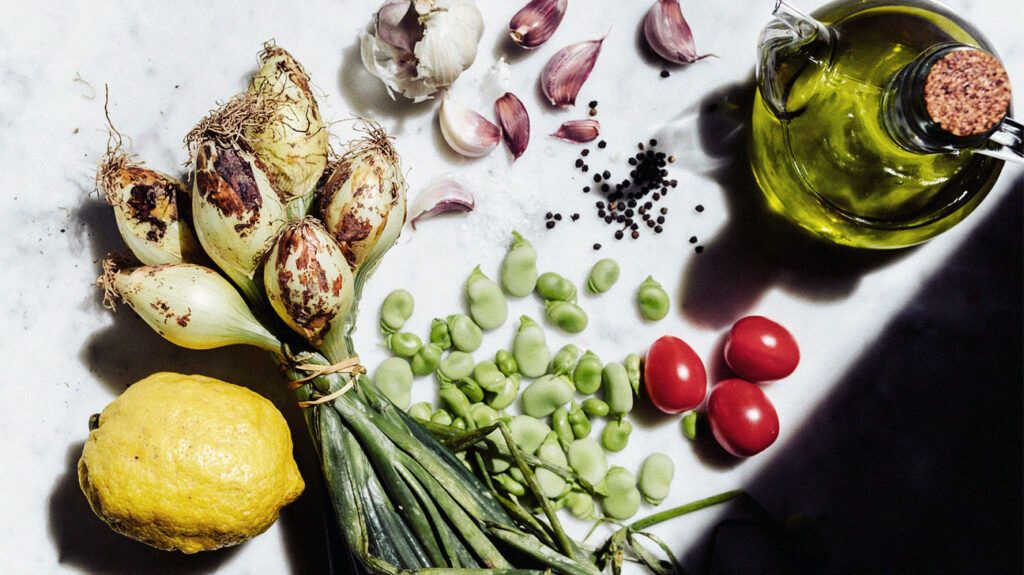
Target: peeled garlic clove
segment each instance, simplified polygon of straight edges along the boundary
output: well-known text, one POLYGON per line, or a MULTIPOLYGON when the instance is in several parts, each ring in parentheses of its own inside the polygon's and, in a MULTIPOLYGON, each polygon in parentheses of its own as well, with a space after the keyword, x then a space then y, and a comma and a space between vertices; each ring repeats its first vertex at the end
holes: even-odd
POLYGON ((519 158, 525 151, 528 145, 530 136, 530 121, 528 113, 522 102, 511 92, 507 92, 495 102, 495 111, 503 132, 504 139, 515 159, 519 158))
POLYGON ((496 125, 474 111, 453 101, 447 95, 442 101, 439 113, 439 121, 443 137, 452 149, 463 156, 472 157, 480 157, 488 154, 497 146, 501 139, 501 129, 496 125))
POLYGON ((653 51, 666 60, 680 64, 689 64, 710 56, 710 54, 698 55, 690 28, 683 15, 678 0, 657 0, 647 13, 644 22, 644 32, 646 40, 653 51))
POLYGON ((202 258, 202 250, 190 224, 190 198, 188 189, 177 179, 146 168, 122 152, 111 150, 102 160, 97 173, 96 185, 114 211, 115 219, 120 234, 135 256, 144 264, 153 265, 196 261, 202 258))
POLYGON ((140 267, 128 270, 119 270, 109 259, 104 265, 105 275, 98 281, 105 291, 108 306, 112 307, 117 300, 127 303, 149 326, 166 339, 179 346, 191 349, 208 349, 237 344, 252 345, 276 353, 280 351, 281 342, 257 321, 238 292, 220 275, 209 268, 192 264, 174 264, 140 267))
POLYGON ((372 265, 395 243, 405 222, 407 188, 398 154, 384 130, 376 123, 367 121, 362 129, 367 135, 349 144, 349 150, 329 166, 327 176, 319 190, 320 217, 326 228, 336 240, 353 270, 357 272, 365 265, 372 265))
POLYGON ((256 96, 255 101, 266 101, 270 112, 264 122, 252 122, 242 134, 265 165, 268 176, 285 203, 310 194, 321 176, 327 163, 328 134, 320 115, 317 102, 310 86, 310 78, 300 64, 285 49, 268 42, 259 57, 260 67, 250 82, 249 93, 256 96))
POLYGON ((554 54, 548 61, 542 70, 541 79, 542 91, 552 105, 563 107, 575 105, 575 100, 582 86, 588 78, 600 53, 604 38, 598 40, 584 41, 563 48, 554 54))
POLYGON ((242 139, 232 145, 210 138, 198 143, 195 161, 195 179, 192 197, 192 212, 197 235, 207 255, 252 298, 258 292, 253 287, 252 278, 272 240, 286 220, 286 211, 269 179, 265 166, 256 156, 254 151, 242 139))
POLYGON ((529 49, 535 48, 543 44, 553 35, 563 18, 567 7, 567 0, 532 0, 511 18, 509 29, 509 33, 512 40, 519 46, 529 49))
POLYGON ((394 47, 411 53, 415 45, 422 37, 422 29, 418 22, 418 14, 410 0, 389 0, 377 11, 375 27, 377 37, 381 40, 394 47))
POLYGON ((354 281, 352 272, 339 246, 323 226, 314 217, 290 222, 281 231, 268 255, 263 277, 268 300, 273 308, 286 324, 317 348, 322 346, 329 332, 340 332, 354 301, 354 281))
POLYGON ((445 213, 458 211, 465 212, 472 211, 475 207, 475 199, 473 194, 450 176, 441 176, 430 183, 423 191, 418 194, 411 207, 412 219, 411 224, 415 230, 417 221, 445 213))
POLYGON ((598 137, 600 133, 600 125, 597 120, 587 119, 575 120, 568 121, 562 124, 555 133, 550 136, 572 143, 584 143, 592 141, 598 137))

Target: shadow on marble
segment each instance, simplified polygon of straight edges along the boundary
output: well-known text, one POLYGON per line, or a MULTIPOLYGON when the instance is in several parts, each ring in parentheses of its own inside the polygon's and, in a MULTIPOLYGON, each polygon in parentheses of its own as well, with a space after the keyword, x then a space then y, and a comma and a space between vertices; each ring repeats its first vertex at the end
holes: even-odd
POLYGON ((909 255, 915 248, 899 250, 858 250, 829 243, 813 237, 770 211, 754 179, 747 157, 747 142, 754 88, 752 76, 748 81, 728 86, 705 97, 699 104, 697 120, 699 143, 705 154, 714 160, 715 166, 706 175, 718 183, 723 191, 728 217, 725 227, 716 235, 703 241, 704 251, 685 266, 678 301, 683 302, 681 311, 688 320, 704 326, 719 328, 729 325, 753 306, 771 287, 780 287, 790 293, 815 300, 834 301, 843 299, 854 291, 863 275, 909 255))
POLYGON ((338 76, 340 91, 351 113, 362 117, 387 119, 394 122, 390 129, 394 135, 404 134, 406 120, 411 120, 432 112, 435 108, 434 99, 415 104, 397 93, 393 99, 387 92, 385 85, 365 69, 361 60, 359 38, 342 52, 341 65, 338 76))
MULTIPOLYGON (((701 573, 1021 573, 1024 503, 1022 495, 1024 404, 1024 262, 1020 256, 1024 231, 1023 176, 1013 182, 1018 190, 1003 197, 1000 205, 903 309, 798 429, 788 430, 783 419, 784 447, 761 455, 772 460, 745 488, 780 522, 789 519, 789 531, 765 530, 764 525, 744 519, 704 534, 686 550, 684 564, 704 564, 701 573), (769 552, 750 565, 750 541, 763 545, 767 537, 769 552), (803 549, 798 562, 793 548, 803 549)), ((738 505, 729 514, 750 517, 738 505)))

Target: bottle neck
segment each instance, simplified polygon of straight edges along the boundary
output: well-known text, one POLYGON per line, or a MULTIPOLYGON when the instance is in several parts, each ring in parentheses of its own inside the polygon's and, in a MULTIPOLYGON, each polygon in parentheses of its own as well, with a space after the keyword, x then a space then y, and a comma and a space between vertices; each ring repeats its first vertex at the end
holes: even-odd
MULTIPOLYGON (((942 79, 932 77, 940 73, 935 65, 956 52, 980 52, 976 47, 959 44, 943 44, 926 51, 896 74, 885 93, 883 104, 884 123, 891 137, 902 147, 910 151, 920 153, 945 153, 982 146, 997 128, 1005 112, 994 122, 984 121, 968 130, 949 130, 935 119, 936 110, 944 106, 942 102, 935 103, 935 82, 942 79)), ((966 110, 962 102, 949 102, 944 108, 957 110, 960 115, 976 115, 986 110, 966 110)))

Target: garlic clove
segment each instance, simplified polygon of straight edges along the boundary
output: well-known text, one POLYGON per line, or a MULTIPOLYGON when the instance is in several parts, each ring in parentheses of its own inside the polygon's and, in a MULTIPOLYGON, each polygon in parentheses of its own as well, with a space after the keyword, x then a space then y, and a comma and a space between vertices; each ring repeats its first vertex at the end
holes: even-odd
POLYGON ((377 12, 375 25, 376 35, 379 39, 394 47, 407 52, 412 52, 416 43, 422 38, 423 31, 418 21, 418 14, 410 0, 388 0, 377 12))
POLYGON ((509 34, 513 42, 526 49, 533 49, 545 43, 554 33, 563 19, 567 6, 567 0, 532 0, 512 17, 509 26, 509 34))
POLYGON ((411 210, 412 217, 411 224, 414 230, 419 220, 450 212, 465 212, 472 211, 475 207, 475 199, 473 193, 465 188, 456 180, 449 176, 445 175, 434 180, 420 193, 412 203, 411 210))
POLYGON ((600 125, 597 120, 587 119, 581 120, 573 120, 563 123, 551 136, 564 141, 572 143, 584 143, 592 141, 598 137, 600 133, 600 125))
POLYGON ((496 125, 474 111, 453 101, 447 95, 442 101, 439 113, 439 121, 443 137, 452 149, 463 156, 476 158, 487 155, 497 146, 501 139, 501 129, 496 125))
POLYGON ((495 102, 495 111, 501 127, 505 141, 514 158, 518 159, 526 150, 529 142, 530 134, 530 121, 528 113, 522 102, 511 92, 507 92, 495 102))
POLYGON ((603 39, 579 42, 561 49, 552 56, 545 65, 541 74, 541 85, 543 93, 552 105, 563 107, 575 105, 575 100, 582 86, 588 78, 600 53, 603 41, 603 39))
POLYGON ((666 60, 680 64, 689 64, 711 56, 711 54, 698 55, 690 27, 683 16, 678 0, 657 0, 647 13, 644 20, 644 35, 649 45, 653 51, 666 60))

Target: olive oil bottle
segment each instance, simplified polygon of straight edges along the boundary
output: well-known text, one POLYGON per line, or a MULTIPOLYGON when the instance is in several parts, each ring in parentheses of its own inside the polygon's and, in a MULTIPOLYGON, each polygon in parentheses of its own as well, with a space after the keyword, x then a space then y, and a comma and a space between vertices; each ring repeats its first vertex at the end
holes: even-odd
POLYGON ((866 248, 897 248, 922 242, 962 221, 980 202, 997 179, 1005 159, 1020 159, 1021 126, 1008 118, 1010 91, 1007 74, 981 35, 949 10, 924 1, 841 1, 825 6, 811 18, 780 1, 773 21, 762 34, 759 48, 758 89, 754 105, 750 151, 752 168, 771 208, 812 232, 837 243, 866 248))

